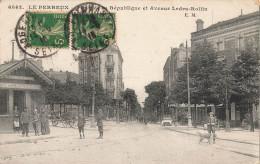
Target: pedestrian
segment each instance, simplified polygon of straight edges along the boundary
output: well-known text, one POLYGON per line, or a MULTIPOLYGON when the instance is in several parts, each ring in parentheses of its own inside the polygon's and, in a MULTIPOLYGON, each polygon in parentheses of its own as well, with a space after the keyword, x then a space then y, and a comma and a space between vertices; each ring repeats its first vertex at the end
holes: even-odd
POLYGON ((146 126, 148 121, 148 116, 146 114, 144 117, 144 122, 146 126))
POLYGON ((41 120, 40 118, 41 124, 41 131, 42 135, 46 135, 47 133, 47 128, 48 120, 48 116, 45 110, 46 109, 42 109, 41 116, 41 120))
POLYGON ((33 127, 35 132, 35 136, 39 136, 39 117, 38 110, 36 109, 34 109, 33 116, 33 127))
POLYGON ((26 133, 26 137, 29 137, 28 132, 29 134, 29 125, 31 117, 31 115, 27 108, 25 107, 23 112, 21 114, 20 120, 22 125, 23 133, 22 131, 23 138, 26 133))
POLYGON ((50 134, 49 120, 48 112, 49 113, 48 105, 45 105, 44 107, 47 117, 46 118, 47 120, 45 125, 46 127, 46 134, 50 134))
POLYGON ((19 134, 20 124, 20 112, 18 110, 17 106, 15 106, 14 113, 14 117, 13 124, 14 132, 16 132, 16 130, 19 134))
POLYGON ((82 139, 82 137, 81 132, 83 134, 83 138, 85 138, 84 133, 84 131, 85 119, 82 114, 79 114, 78 123, 78 128, 80 136, 80 139, 82 139))
POLYGON ((99 108, 98 113, 96 117, 98 129, 99 131, 99 135, 98 139, 103 139, 103 120, 102 122, 103 118, 103 115, 102 110, 103 109, 99 108))
POLYGON ((211 112, 209 114, 210 117, 208 118, 207 125, 207 129, 209 134, 211 134, 212 131, 213 135, 213 144, 215 144, 215 140, 216 136, 215 131, 216 131, 216 127, 215 127, 217 122, 215 116, 214 118, 214 114, 215 113, 211 112))

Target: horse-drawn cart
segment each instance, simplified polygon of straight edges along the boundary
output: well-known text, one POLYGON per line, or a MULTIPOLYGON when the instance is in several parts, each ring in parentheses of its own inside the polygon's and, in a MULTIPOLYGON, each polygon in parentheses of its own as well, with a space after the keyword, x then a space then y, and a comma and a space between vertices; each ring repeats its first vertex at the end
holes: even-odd
POLYGON ((77 126, 77 117, 73 114, 75 113, 70 112, 64 113, 60 115, 59 112, 52 112, 51 117, 51 121, 53 126, 57 126, 60 123, 62 123, 63 126, 66 127, 76 128, 77 126))

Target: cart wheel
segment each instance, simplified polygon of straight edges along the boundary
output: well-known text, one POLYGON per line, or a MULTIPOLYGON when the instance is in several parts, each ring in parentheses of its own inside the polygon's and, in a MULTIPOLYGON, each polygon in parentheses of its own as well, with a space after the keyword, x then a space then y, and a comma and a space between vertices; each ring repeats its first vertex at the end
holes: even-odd
POLYGON ((52 119, 52 124, 53 126, 57 126, 58 125, 58 121, 54 119, 53 121, 52 119))
POLYGON ((69 122, 70 127, 73 128, 77 128, 77 120, 75 119, 71 120, 69 122))
POLYGON ((62 125, 65 127, 69 127, 68 123, 66 122, 68 121, 62 121, 62 125))

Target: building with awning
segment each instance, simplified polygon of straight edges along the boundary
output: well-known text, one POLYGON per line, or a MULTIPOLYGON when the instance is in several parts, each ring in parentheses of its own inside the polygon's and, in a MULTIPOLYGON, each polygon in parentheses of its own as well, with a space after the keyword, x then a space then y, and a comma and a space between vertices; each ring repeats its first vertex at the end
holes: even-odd
MULTIPOLYGON (((43 72, 42 64, 40 59, 36 61, 32 59, 25 58, 21 60, 12 60, 0 65, 0 121, 0 126, 7 124, 12 120, 13 116, 13 111, 15 105, 21 113, 26 106, 30 110, 43 108, 45 103, 45 94, 47 86, 51 86, 55 83, 43 72)), ((12 127, 12 124, 9 126, 12 127)))

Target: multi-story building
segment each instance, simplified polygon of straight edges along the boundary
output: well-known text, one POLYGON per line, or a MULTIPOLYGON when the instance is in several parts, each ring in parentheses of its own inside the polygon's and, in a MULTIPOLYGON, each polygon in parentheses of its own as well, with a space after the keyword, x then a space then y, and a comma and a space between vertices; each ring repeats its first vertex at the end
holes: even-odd
MULTIPOLYGON (((239 51, 249 44, 253 44, 254 48, 259 48, 259 32, 260 30, 259 11, 245 15, 241 15, 235 18, 220 22, 212 25, 207 28, 203 29, 203 20, 199 19, 196 21, 197 27, 197 31, 192 33, 191 34, 191 50, 193 51, 197 43, 202 43, 205 39, 213 45, 218 53, 219 60, 226 59, 230 62, 229 67, 234 62, 239 54, 239 51)), ((231 120, 239 120, 243 117, 243 113, 240 114, 240 110, 235 110, 236 106, 233 102, 230 107, 231 109, 231 120)), ((222 110, 223 116, 225 115, 224 110, 222 110)), ((256 109, 256 106, 253 106, 254 110, 256 109)), ((215 112, 215 110, 212 111, 215 112)))
POLYGON ((238 55, 238 51, 246 45, 249 44, 253 44, 257 48, 259 45, 259 29, 260 25, 259 20, 260 14, 259 16, 259 11, 245 15, 241 15, 235 18, 217 23, 212 25, 207 28, 203 29, 203 22, 200 18, 196 21, 197 27, 197 31, 192 33, 191 34, 191 47, 193 51, 197 43, 202 43, 205 39, 209 42, 214 46, 216 51, 218 52, 219 58, 225 58, 230 61, 234 61, 238 55))
POLYGON ((64 72, 60 70, 61 71, 53 71, 53 69, 48 70, 50 71, 44 71, 45 75, 46 74, 53 79, 55 79, 61 82, 62 83, 66 83, 68 81, 76 82, 78 85, 79 81, 79 77, 78 74, 71 72, 67 72, 69 71, 64 72))
POLYGON ((82 53, 79 54, 79 80, 80 84, 89 83, 93 83, 95 78, 95 81, 98 81, 103 84, 104 89, 105 89, 112 99, 121 99, 120 92, 124 90, 123 76, 122 69, 123 59, 120 51, 116 43, 112 44, 114 45, 111 45, 103 51, 92 54, 82 53))
MULTIPOLYGON (((179 47, 180 48, 171 48, 171 55, 168 57, 163 69, 164 73, 164 81, 166 85, 167 92, 169 93, 169 91, 173 83, 177 78, 178 74, 178 69, 186 63, 186 48, 182 42, 179 47)), ((188 58, 190 55, 190 48, 189 47, 187 48, 188 58)))

